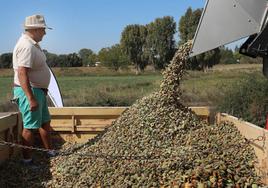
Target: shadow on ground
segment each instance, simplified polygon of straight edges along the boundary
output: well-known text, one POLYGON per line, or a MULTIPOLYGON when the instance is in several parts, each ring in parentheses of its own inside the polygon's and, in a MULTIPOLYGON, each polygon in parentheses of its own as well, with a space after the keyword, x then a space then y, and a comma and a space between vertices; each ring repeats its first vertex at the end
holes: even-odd
MULTIPOLYGON (((11 188, 15 187, 24 188, 33 188, 46 187, 47 182, 52 179, 52 175, 50 170, 51 164, 51 158, 48 157, 46 152, 38 151, 33 151, 33 164, 29 165, 22 164, 22 155, 17 156, 0 164, 0 188, 11 188)), ((34 146, 39 148, 43 147, 37 134, 36 142, 34 146)), ((57 143, 56 149, 60 149, 63 143, 57 143)))

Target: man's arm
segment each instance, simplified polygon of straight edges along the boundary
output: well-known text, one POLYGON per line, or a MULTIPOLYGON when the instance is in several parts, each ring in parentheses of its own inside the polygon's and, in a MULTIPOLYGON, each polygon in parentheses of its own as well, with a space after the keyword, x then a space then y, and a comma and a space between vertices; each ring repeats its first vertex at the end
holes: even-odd
POLYGON ((38 106, 38 103, 35 98, 32 92, 29 80, 28 75, 29 68, 25 67, 18 67, 18 76, 20 84, 20 85, 28 99, 30 107, 30 111, 34 111, 37 110, 38 106))

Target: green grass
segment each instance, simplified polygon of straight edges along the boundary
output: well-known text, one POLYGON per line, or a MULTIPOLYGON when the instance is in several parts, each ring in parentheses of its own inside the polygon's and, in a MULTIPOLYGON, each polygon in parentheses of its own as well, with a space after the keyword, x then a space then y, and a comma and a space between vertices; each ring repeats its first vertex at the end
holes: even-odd
MULTIPOLYGON (((59 68, 54 70, 58 80, 62 93, 65 106, 127 106, 133 104, 134 101, 158 89, 162 78, 162 75, 158 72, 148 71, 140 75, 136 75, 131 71, 127 70, 118 74, 108 69, 103 69, 75 68, 59 68), (78 74, 80 70, 81 75, 78 74)), ((223 94, 222 90, 229 87, 233 83, 242 78, 250 72, 256 72, 256 76, 262 76, 259 70, 244 69, 224 70, 219 71, 211 71, 206 73, 195 71, 189 71, 185 76, 182 83, 183 94, 182 99, 186 105, 215 105, 222 96, 223 94)), ((0 105, 7 103, 12 96, 12 70, 4 70, 0 75, 0 105)))
MULTIPOLYGON (((63 96, 64 104, 67 106, 127 106, 133 103, 137 99, 142 97, 150 93, 155 90, 159 86, 162 76, 159 74, 154 74, 152 75, 140 75, 110 76, 58 76, 57 79, 63 96)), ((7 103, 12 97, 12 87, 13 77, 0 77, 0 104, 7 103)))
POLYGON ((60 87, 62 92, 65 105, 70 106, 126 106, 132 104, 135 100, 144 96, 153 91, 158 87, 160 83, 161 75, 142 75, 136 76, 130 75, 128 76, 106 76, 74 77, 59 77, 58 79, 60 87))
POLYGON ((193 105, 215 105, 215 103, 218 99, 222 97, 222 89, 228 87, 238 80, 243 78, 243 77, 248 74, 244 72, 240 73, 237 73, 237 71, 215 72, 210 72, 206 73, 195 71, 190 71, 185 77, 182 83, 181 89, 182 87, 183 91, 183 100, 184 100, 186 104, 193 105))

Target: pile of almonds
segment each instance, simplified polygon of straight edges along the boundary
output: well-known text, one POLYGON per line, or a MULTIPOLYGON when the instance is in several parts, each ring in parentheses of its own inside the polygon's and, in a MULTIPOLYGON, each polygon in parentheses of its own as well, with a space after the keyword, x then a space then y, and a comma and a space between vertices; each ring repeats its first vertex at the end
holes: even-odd
POLYGON ((137 101, 127 110, 107 129, 105 133, 94 140, 87 143, 81 148, 74 153, 68 156, 62 157, 61 162, 54 166, 53 174, 53 178, 47 185, 54 187, 151 187, 235 187, 256 186, 259 181, 254 169, 254 163, 255 157, 253 149, 248 145, 246 141, 232 124, 226 122, 220 125, 209 125, 199 120, 197 116, 188 108, 182 105, 180 99, 181 95, 180 82, 185 72, 188 57, 191 47, 191 42, 188 42, 179 49, 163 74, 163 80, 158 91, 137 101))

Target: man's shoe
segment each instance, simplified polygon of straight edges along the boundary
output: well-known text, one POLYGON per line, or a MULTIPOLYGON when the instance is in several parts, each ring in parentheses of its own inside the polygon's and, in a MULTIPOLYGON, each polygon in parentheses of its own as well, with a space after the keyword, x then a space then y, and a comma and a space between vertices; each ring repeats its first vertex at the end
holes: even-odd
POLYGON ((33 159, 22 159, 22 163, 24 166, 33 170, 36 170, 40 168, 35 164, 34 163, 33 159))
POLYGON ((22 164, 26 165, 31 164, 33 163, 33 159, 31 158, 29 159, 23 159, 21 160, 22 164))
POLYGON ((49 158, 57 156, 57 152, 55 150, 51 150, 47 152, 47 155, 49 158))

